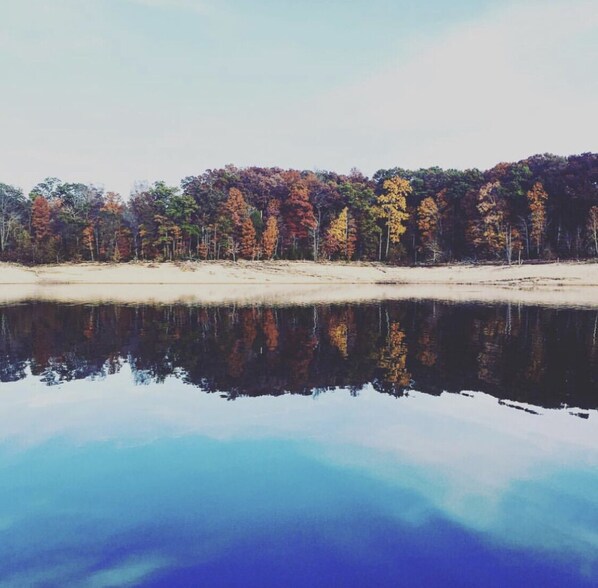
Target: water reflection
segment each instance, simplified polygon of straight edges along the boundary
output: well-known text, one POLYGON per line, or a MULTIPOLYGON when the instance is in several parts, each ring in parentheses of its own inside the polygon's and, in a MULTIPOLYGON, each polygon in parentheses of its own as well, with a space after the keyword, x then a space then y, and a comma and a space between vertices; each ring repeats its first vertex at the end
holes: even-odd
POLYGON ((132 383, 130 367, 102 380, 76 380, 50 390, 39 378, 3 384, 0 424, 0 577, 8 585, 109 585, 306 586, 395 586, 398 577, 416 585, 422 577, 430 586, 463 585, 504 586, 591 586, 598 578, 598 432, 593 409, 588 420, 573 419, 563 410, 539 409, 540 416, 512 410, 485 394, 432 396, 416 392, 397 400, 368 386, 355 398, 344 388, 309 399, 299 395, 244 397, 231 404, 212 394, 201 394, 175 377, 141 388, 132 383))
POLYGON ((0 586, 393 586, 594 586, 598 580, 598 470, 596 312, 523 307, 442 304, 422 301, 355 306, 207 308, 196 306, 74 306, 37 303, 0 307, 0 586))
POLYGON ((50 385, 82 378, 101 377, 118 372, 124 363, 130 364, 135 383, 161 382, 170 374, 211 393, 217 391, 229 398, 290 393, 306 394, 339 386, 357 391, 370 382, 376 390, 398 396, 413 388, 435 396, 445 391, 479 390, 503 399, 544 407, 570 406, 585 409, 598 407, 598 315, 597 311, 517 306, 456 305, 422 301, 350 306, 321 306, 292 308, 169 306, 76 306, 45 303, 33 303, 0 307, 0 381, 7 382, 24 378, 28 371, 50 385))

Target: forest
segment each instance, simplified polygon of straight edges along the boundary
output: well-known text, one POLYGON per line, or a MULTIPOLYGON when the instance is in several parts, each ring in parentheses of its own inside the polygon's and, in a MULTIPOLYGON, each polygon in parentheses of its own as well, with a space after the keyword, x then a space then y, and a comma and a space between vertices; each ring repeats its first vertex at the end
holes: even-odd
POLYGON ((268 260, 273 259, 356 260, 408 264, 462 261, 515 263, 525 260, 581 259, 598 257, 598 154, 586 153, 567 157, 543 154, 514 163, 500 163, 488 171, 429 168, 414 171, 400 168, 378 170, 370 179, 355 169, 348 176, 326 171, 304 171, 254 167, 238 168, 231 165, 184 178, 178 187, 161 182, 137 185, 127 198, 94 185, 66 182, 50 177, 36 185, 27 196, 20 188, 0 182, 0 260, 30 264, 91 261, 118 262, 137 260, 167 261, 184 260, 268 260))

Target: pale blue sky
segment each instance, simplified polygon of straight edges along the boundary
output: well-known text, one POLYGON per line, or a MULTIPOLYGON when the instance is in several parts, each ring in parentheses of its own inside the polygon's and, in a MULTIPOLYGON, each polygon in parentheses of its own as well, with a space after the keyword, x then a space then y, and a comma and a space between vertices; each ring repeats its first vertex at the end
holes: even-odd
POLYGON ((594 3, 583 0, 509 3, 489 0, 432 1, 382 0, 357 1, 187 0, 0 0, 0 180, 28 188, 47 175, 101 184, 127 194, 134 181, 163 179, 174 183, 184 176, 227 163, 335 169, 344 173, 355 165, 368 174, 384 166, 486 166, 540 152, 572 153, 598 149, 597 103, 598 13, 594 3))

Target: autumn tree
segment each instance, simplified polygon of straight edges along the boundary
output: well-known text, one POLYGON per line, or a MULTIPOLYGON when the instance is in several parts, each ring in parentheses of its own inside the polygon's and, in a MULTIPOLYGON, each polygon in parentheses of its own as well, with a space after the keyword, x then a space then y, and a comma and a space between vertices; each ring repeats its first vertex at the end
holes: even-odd
POLYGON ((530 234, 531 239, 535 245, 537 255, 540 256, 542 243, 544 238, 546 227, 546 204, 548 196, 541 182, 536 182, 527 193, 527 197, 529 209, 529 218, 531 227, 530 234))
POLYGON ((240 228, 248 213, 247 208, 247 204, 240 190, 236 188, 231 188, 227 199, 224 204, 224 210, 230 218, 235 229, 240 228))
POLYGON ((501 197, 501 185, 499 181, 485 183, 477 193, 477 199, 476 208, 478 217, 470 222, 469 233, 473 243, 479 250, 491 257, 499 258, 505 254, 506 261, 510 264, 515 252, 520 258, 523 242, 520 232, 510 219, 509 210, 505 199, 501 197))
POLYGON ((433 197, 426 197, 419 205, 417 211, 417 224, 420 234, 421 241, 423 246, 432 256, 432 261, 436 262, 437 258, 441 253, 439 241, 439 236, 441 221, 438 205, 433 197))
POLYGON ((219 250, 223 249, 226 254, 236 260, 237 256, 240 251, 243 228, 244 223, 249 216, 249 208, 240 190, 236 188, 230 188, 227 198, 221 206, 217 224, 214 231, 215 249, 216 253, 214 257, 219 258, 219 250))
POLYGON ((248 216, 243 222, 241 229, 240 252, 241 256, 245 259, 255 259, 257 251, 256 231, 252 219, 248 216))
POLYGON ((270 216, 266 223, 266 227, 262 236, 262 252, 265 259, 272 259, 275 253, 278 241, 279 235, 278 222, 275 216, 270 216))
POLYGON ((326 252, 331 256, 337 255, 348 260, 352 258, 355 252, 355 245, 357 237, 356 232, 355 222, 349 215, 348 207, 345 207, 335 219, 333 219, 326 233, 325 244, 324 244, 326 252))
MULTIPOLYGON (((589 211, 598 204, 598 154, 587 153, 573 156, 536 155, 515 163, 501 163, 488 170, 446 170, 436 167, 413 170, 397 168, 378 170, 371 179, 353 169, 348 176, 322 170, 316 172, 273 168, 238 168, 231 165, 182 179, 181 189, 161 183, 137 184, 131 196, 116 207, 100 187, 48 178, 33 187, 28 200, 17 189, 0 183, 0 258, 8 260, 41 260, 165 259, 237 257, 296 258, 324 255, 337 259, 388 260, 398 255, 414 257, 422 250, 428 259, 507 259, 519 257, 524 243, 529 257, 574 258, 597 249, 589 211), (33 224, 33 203, 38 196, 47 200, 49 233, 37 240, 33 224), (252 250, 248 216, 254 225, 258 253, 247 253, 252 250), (244 229, 251 246, 242 248, 244 229)), ((43 226, 42 200, 34 211, 43 226)))
POLYGON ((333 172, 329 172, 321 170, 316 172, 308 174, 302 179, 308 190, 310 202, 313 206, 316 223, 309 231, 312 243, 312 252, 314 260, 317 260, 321 247, 321 231, 328 221, 334 217, 341 206, 343 202, 342 194, 339 189, 339 183, 340 177, 333 172))
POLYGON ((90 223, 83 229, 82 234, 82 241, 85 248, 89 253, 91 261, 95 261, 96 237, 96 233, 95 224, 90 223))
POLYGON ((35 198, 32 207, 32 215, 31 224, 35 241, 40 242, 49 236, 51 232, 50 226, 51 216, 49 203, 42 195, 35 198))
POLYGON ((53 242, 51 227, 51 210, 48 200, 42 196, 37 196, 33 202, 32 206, 31 223, 33 239, 33 257, 34 261, 40 258, 46 261, 51 258, 53 242))
POLYGON ((524 243, 519 229, 515 226, 508 223, 504 226, 505 253, 507 262, 511 264, 515 254, 521 263, 521 255, 524 243))
POLYGON ((382 187, 382 193, 378 196, 377 201, 381 217, 385 224, 387 235, 385 253, 385 258, 388 259, 390 243, 398 244, 406 230, 405 223, 409 216, 407 209, 407 198, 412 191, 410 183, 398 175, 384 181, 382 187))
POLYGON ((501 256, 505 248, 505 233, 504 229, 505 219, 504 203, 498 198, 498 191, 500 188, 500 182, 496 181, 487 183, 478 191, 476 208, 479 216, 479 222, 473 227, 474 239, 474 244, 494 256, 501 256))
POLYGON ((292 186, 288 197, 284 203, 283 210, 283 215, 287 241, 292 250, 296 251, 300 242, 308 237, 311 230, 315 229, 317 222, 315 217, 313 207, 309 200, 309 196, 307 188, 301 181, 296 181, 292 186))

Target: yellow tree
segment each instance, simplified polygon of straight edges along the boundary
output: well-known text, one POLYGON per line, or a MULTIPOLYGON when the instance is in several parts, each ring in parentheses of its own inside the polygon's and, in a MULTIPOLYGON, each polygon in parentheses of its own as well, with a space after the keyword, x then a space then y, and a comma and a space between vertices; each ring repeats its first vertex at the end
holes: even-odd
POLYGON ((440 215, 438 206, 433 197, 427 197, 422 200, 417 210, 417 225, 419 230, 422 243, 424 248, 432 254, 432 259, 435 263, 438 254, 440 253, 439 241, 440 215))
POLYGON ((548 196, 541 182, 536 182, 533 186, 527 193, 527 197, 530 213, 530 221, 531 227, 530 236, 536 247, 536 252, 539 257, 540 251, 546 228, 546 203, 548 196))
POLYGON ((478 192, 476 208, 478 213, 478 221, 471 222, 468 231, 474 245, 492 256, 499 258, 504 254, 507 261, 510 265, 514 252, 520 258, 523 243, 520 232, 513 226, 506 201, 501 195, 501 183, 497 180, 483 185, 478 192))
POLYGON ((345 207, 336 219, 333 219, 326 233, 325 242, 325 249, 329 255, 341 255, 350 261, 355 252, 355 245, 357 238, 355 223, 349 215, 348 207, 345 207))
POLYGON ((480 226, 475 239, 477 246, 485 246, 490 253, 497 256, 501 255, 506 248, 505 217, 505 213, 503 203, 498 196, 498 192, 500 188, 500 182, 496 181, 487 183, 480 188, 478 195, 478 201, 476 207, 479 214, 480 222, 480 226))
POLYGON ((399 175, 384 181, 382 194, 378 195, 377 202, 379 211, 379 215, 385 222, 387 234, 386 245, 386 252, 385 257, 388 258, 390 243, 399 244, 401 237, 406 231, 406 222, 409 216, 407 209, 407 197, 411 194, 412 190, 409 180, 402 179, 399 175))

